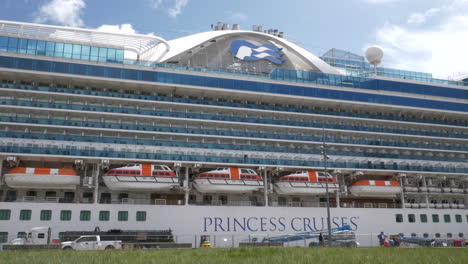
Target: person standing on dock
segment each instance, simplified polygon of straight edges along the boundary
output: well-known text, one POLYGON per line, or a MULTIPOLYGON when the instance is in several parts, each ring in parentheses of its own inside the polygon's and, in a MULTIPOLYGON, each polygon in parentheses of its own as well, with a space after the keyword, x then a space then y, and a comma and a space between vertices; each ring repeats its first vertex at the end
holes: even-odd
POLYGON ((380 232, 380 234, 376 236, 378 237, 380 246, 384 246, 384 244, 386 236, 385 237, 384 232, 380 232))

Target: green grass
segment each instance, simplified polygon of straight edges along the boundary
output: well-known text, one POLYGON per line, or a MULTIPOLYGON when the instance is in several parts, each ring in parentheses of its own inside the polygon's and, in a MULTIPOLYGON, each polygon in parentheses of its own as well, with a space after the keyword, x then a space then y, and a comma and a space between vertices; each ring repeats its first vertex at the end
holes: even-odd
POLYGON ((24 252, 0 251, 0 264, 21 264, 26 263, 51 264, 60 263, 113 264, 124 263, 129 264, 172 263, 176 264, 191 263, 216 264, 239 263, 245 264, 300 263, 326 264, 353 263, 369 263, 373 264, 406 263, 414 264, 439 263, 447 264, 452 263, 468 263, 468 248, 235 248, 231 249, 190 249, 168 250, 127 250, 105 251, 30 251, 24 252))

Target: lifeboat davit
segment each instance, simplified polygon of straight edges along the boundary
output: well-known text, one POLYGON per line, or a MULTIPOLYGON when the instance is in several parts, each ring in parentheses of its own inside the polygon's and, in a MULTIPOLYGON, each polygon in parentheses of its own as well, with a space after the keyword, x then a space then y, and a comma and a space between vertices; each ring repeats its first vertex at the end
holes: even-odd
POLYGON ((12 188, 23 188, 46 189, 76 189, 76 186, 80 184, 80 178, 74 169, 45 168, 31 168, 19 167, 11 169, 8 173, 5 174, 5 181, 8 186, 12 188))
POLYGON ((287 195, 305 195, 312 194, 310 195, 325 194, 326 192, 326 185, 328 181, 328 186, 329 192, 335 192, 339 187, 336 181, 336 179, 329 174, 324 172, 306 171, 299 171, 291 174, 280 177, 278 181, 274 185, 275 190, 278 194, 287 195))
POLYGON ((115 168, 108 171, 103 175, 103 180, 106 186, 111 190, 145 191, 168 191, 179 185, 179 181, 176 175, 169 167, 164 165, 144 164, 131 164, 124 167, 115 168))
POLYGON ((381 197, 394 197, 401 193, 402 189, 400 183, 397 181, 372 180, 371 180, 358 180, 349 186, 350 193, 356 196, 363 196, 370 197, 374 196, 381 197))
POLYGON ((263 188, 263 181, 261 176, 257 174, 254 170, 245 168, 218 168, 214 170, 201 173, 194 179, 194 185, 197 190, 202 193, 249 193, 263 188))

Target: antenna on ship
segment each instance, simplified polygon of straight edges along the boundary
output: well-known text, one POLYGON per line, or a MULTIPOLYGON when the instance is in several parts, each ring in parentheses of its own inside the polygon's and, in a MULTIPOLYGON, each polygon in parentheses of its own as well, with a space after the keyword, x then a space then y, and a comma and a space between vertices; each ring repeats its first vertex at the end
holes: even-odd
POLYGON ((365 55, 366 55, 366 58, 370 64, 374 66, 374 74, 377 75, 377 65, 379 65, 381 63, 384 53, 382 48, 378 46, 374 45, 367 48, 365 55))

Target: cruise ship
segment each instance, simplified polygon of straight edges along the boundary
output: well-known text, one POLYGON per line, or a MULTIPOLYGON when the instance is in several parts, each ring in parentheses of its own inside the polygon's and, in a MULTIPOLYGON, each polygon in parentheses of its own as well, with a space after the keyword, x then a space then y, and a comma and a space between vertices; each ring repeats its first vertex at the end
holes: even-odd
POLYGON ((151 35, 130 35, 86 29, 7 21, 0 22, 0 244, 6 244, 33 227, 50 226, 53 237, 61 238, 65 231, 96 230, 157 230, 170 229, 178 242, 192 243, 193 247, 199 247, 201 241, 210 240, 214 247, 233 247, 244 241, 258 241, 263 238, 283 237, 286 245, 307 246, 312 239, 287 239, 327 230, 327 204, 330 211, 331 229, 348 226, 356 232, 358 242, 363 246, 378 246, 377 236, 380 232, 437 239, 465 239, 468 234, 468 76, 452 80, 435 79, 431 74, 378 67, 383 51, 375 46, 367 49, 367 57, 333 48, 318 56, 286 39, 282 31, 255 26, 250 30, 241 30, 238 25, 216 24, 208 31, 170 40, 151 35))

